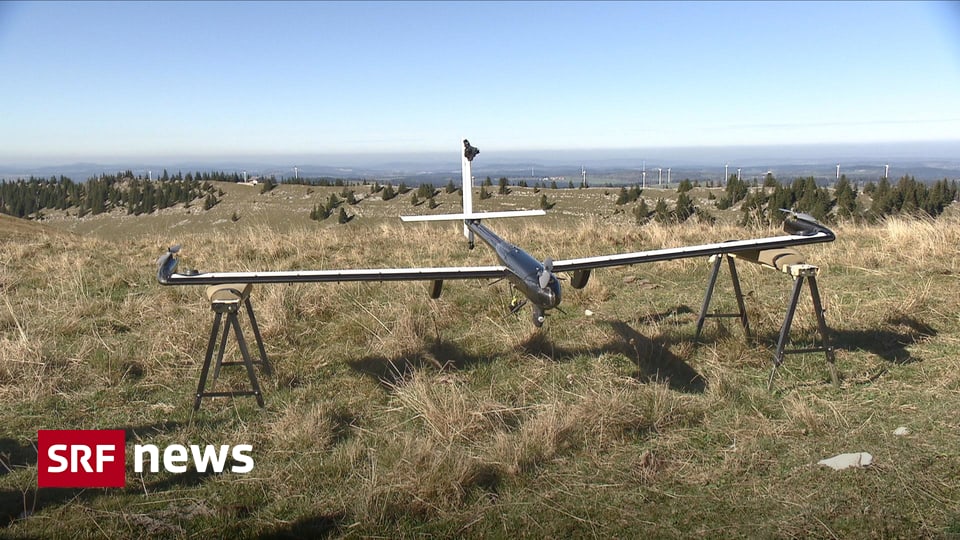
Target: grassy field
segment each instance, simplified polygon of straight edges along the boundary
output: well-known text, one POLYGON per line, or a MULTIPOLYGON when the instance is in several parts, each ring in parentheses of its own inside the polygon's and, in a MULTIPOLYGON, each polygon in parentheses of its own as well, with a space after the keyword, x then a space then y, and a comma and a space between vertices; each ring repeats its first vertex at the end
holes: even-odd
MULTIPOLYGON (((0 536, 23 537, 572 537, 960 537, 960 218, 954 210, 935 221, 893 219, 876 226, 837 225, 838 241, 801 249, 821 270, 820 282, 841 374, 841 388, 832 387, 822 353, 790 356, 768 392, 766 382, 791 283, 785 275, 746 264, 739 265, 755 340, 746 340, 733 319, 709 319, 700 345, 693 342, 696 319, 710 267, 706 260, 688 260, 597 271, 584 290, 565 289, 564 308, 537 331, 527 319, 506 315, 511 296, 507 283, 447 282, 440 300, 430 300, 425 283, 264 285, 254 288, 253 300, 275 375, 262 378, 267 408, 260 410, 252 398, 209 398, 195 415, 191 406, 212 317, 201 287, 161 287, 155 280, 154 260, 172 243, 184 245, 181 266, 206 270, 481 265, 495 262, 488 249, 467 250, 456 224, 401 224, 396 215, 428 211, 404 198, 386 202, 371 197, 348 209, 355 218, 345 225, 308 220, 310 209, 340 189, 284 185, 263 196, 254 188, 228 185, 222 202, 209 212, 179 207, 152 216, 50 216, 43 224, 0 218, 0 436, 0 536), (125 429, 128 444, 253 444, 256 467, 250 474, 134 473, 129 464, 126 489, 37 489, 37 429, 125 429), (875 456, 871 467, 836 472, 816 464, 819 459, 862 450, 875 456)), ((537 257, 567 258, 777 234, 734 226, 729 215, 712 225, 638 225, 615 205, 616 189, 543 191, 556 206, 545 218, 493 222, 490 226, 537 257)), ((516 188, 513 193, 477 203, 486 209, 537 208, 540 194, 516 188)), ((798 344, 812 340, 815 323, 806 291, 793 328, 798 344)), ((724 274, 712 306, 729 311, 733 294, 724 274)), ((242 386, 242 369, 226 368, 217 387, 242 386)), ((459 210, 456 195, 440 195, 438 213, 459 210)), ((662 193, 646 190, 650 207, 662 193)))

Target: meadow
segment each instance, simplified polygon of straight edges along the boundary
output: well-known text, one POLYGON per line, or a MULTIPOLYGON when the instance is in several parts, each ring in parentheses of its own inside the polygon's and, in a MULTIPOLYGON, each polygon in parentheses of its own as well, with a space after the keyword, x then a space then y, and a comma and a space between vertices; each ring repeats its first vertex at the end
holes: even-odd
MULTIPOLYGON (((774 346, 791 288, 788 276, 745 263, 738 265, 754 337, 748 340, 734 319, 708 319, 700 344, 694 342, 695 323, 711 265, 698 258, 597 271, 582 291, 566 287, 562 308, 536 330, 526 310, 517 317, 507 314, 512 294, 507 283, 448 282, 440 299, 430 300, 428 282, 258 285, 251 296, 275 374, 261 377, 267 407, 260 409, 252 398, 208 398, 194 414, 193 397, 213 315, 200 287, 163 287, 156 282, 155 259, 172 244, 183 245, 181 267, 209 271, 485 265, 496 261, 484 246, 468 251, 457 224, 401 224, 397 215, 429 211, 403 197, 384 202, 370 197, 347 209, 354 219, 311 221, 310 210, 342 188, 283 185, 264 195, 249 187, 224 184, 222 202, 209 211, 179 206, 141 217, 110 213, 80 218, 51 212, 42 223, 0 217, 0 493, 0 536, 38 538, 196 537, 279 538, 316 537, 960 537, 960 250, 960 214, 953 207, 936 220, 892 218, 875 225, 838 223, 836 242, 800 248, 816 266, 842 383, 834 388, 822 354, 790 355, 767 390, 774 346), (37 429, 124 429, 128 444, 252 444, 255 469, 249 473, 129 473, 123 489, 37 489, 37 429), (870 467, 833 472, 816 461, 842 453, 863 451, 875 457, 870 467)), ((629 210, 615 205, 616 189, 543 190, 555 207, 545 217, 490 222, 491 228, 537 257, 572 258, 779 234, 775 229, 740 227, 729 213, 712 224, 636 224, 629 210)), ((541 194, 516 187, 511 194, 477 202, 482 209, 536 208, 541 194)), ((816 330, 808 293, 804 292, 794 324, 794 343, 810 343, 816 330)), ((723 273, 712 306, 720 311, 734 308, 730 281, 723 273)), ((243 386, 244 370, 225 368, 217 387, 243 386)), ((459 210, 456 194, 441 194, 437 213, 459 210)), ((709 207, 705 187, 693 191, 698 205, 709 207)), ((646 190, 647 202, 676 194, 646 190)))

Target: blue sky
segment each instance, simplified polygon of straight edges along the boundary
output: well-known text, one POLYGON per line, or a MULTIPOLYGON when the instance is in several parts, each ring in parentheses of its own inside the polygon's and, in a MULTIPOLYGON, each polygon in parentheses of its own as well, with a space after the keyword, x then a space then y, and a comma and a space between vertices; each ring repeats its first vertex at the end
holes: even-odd
POLYGON ((647 3, 386 3, 0 2, 0 164, 133 159, 448 151, 465 135, 487 151, 562 149, 641 148, 960 140, 960 7, 945 3, 647 3))

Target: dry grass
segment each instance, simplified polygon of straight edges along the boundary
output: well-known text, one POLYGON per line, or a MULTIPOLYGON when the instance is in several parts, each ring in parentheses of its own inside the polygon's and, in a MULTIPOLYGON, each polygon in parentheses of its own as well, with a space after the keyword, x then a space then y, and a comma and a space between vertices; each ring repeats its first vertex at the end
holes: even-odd
MULTIPOLYGON (((950 449, 960 444, 955 402, 960 392, 960 303, 954 290, 960 270, 960 221, 948 216, 936 221, 890 220, 876 227, 840 226, 836 243, 802 249, 822 270, 820 280, 843 380, 839 391, 830 387, 822 355, 790 356, 769 393, 765 380, 790 285, 784 275, 740 264, 755 341, 747 342, 733 320, 708 320, 702 345, 690 343, 709 265, 697 259, 598 271, 584 291, 565 290, 564 308, 536 332, 526 318, 504 317, 510 294, 506 284, 448 283, 439 301, 430 301, 424 283, 256 286, 254 304, 276 375, 264 380, 267 408, 260 412, 250 398, 210 399, 192 416, 192 396, 212 317, 199 288, 165 288, 155 284, 153 261, 169 243, 184 244, 182 265, 207 270, 490 264, 488 250, 465 250, 456 225, 404 226, 381 217, 408 211, 403 201, 360 203, 361 216, 345 226, 310 223, 302 209, 328 196, 321 188, 308 195, 302 186, 282 186, 274 197, 232 193, 214 210, 229 217, 234 201, 245 215, 237 224, 225 219, 204 232, 161 225, 182 215, 145 216, 140 231, 120 238, 107 216, 69 225, 89 234, 74 236, 19 222, 0 238, 0 396, 5 402, 0 439, 0 502, 12 536, 418 536, 845 536, 948 536, 960 531, 958 463, 950 449), (125 490, 36 490, 35 431, 49 428, 124 428, 130 443, 254 444, 256 468, 250 475, 132 475, 125 490), (836 473, 814 466, 819 459, 851 451, 870 451, 877 461, 871 469, 836 473), (902 438, 891 433, 902 424, 912 431, 902 438)), ((561 258, 718 241, 762 233, 729 226, 636 226, 599 190, 547 193, 559 211, 540 221, 497 221, 495 229, 539 258, 561 258)), ((798 310, 794 336, 801 341, 812 338, 814 323, 806 297, 798 310)), ((483 202, 492 208, 535 206, 537 196, 518 189, 515 195, 483 202)), ((724 281, 713 306, 729 309, 732 292, 724 281)), ((219 384, 243 384, 243 374, 226 368, 219 384)))

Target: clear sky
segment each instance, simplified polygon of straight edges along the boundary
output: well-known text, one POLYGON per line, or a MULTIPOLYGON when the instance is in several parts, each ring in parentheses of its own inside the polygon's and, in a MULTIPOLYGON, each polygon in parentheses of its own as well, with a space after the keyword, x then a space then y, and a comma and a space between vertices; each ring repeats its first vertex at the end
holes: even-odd
POLYGON ((149 158, 447 151, 466 135, 486 150, 634 148, 960 140, 960 7, 954 3, 706 3, 684 2, 443 3, 69 2, 0 2, 0 164, 149 158))

